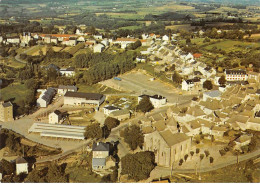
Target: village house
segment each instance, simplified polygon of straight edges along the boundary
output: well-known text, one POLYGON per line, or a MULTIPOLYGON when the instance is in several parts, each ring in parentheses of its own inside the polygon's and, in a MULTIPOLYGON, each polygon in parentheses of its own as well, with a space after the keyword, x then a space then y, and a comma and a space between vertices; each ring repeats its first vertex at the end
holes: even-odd
POLYGON ((99 44, 94 45, 93 50, 94 53, 101 53, 105 48, 105 46, 104 45, 99 43, 99 44))
POLYGON ((120 108, 113 106, 105 106, 103 109, 104 114, 107 116, 111 114, 112 112, 120 110, 120 108))
POLYGON ((148 96, 151 102, 155 108, 159 108, 165 105, 167 101, 168 100, 164 97, 160 95, 155 95, 151 96, 147 95, 140 95, 138 98, 138 103, 142 100, 144 96, 148 96))
POLYGON ((18 157, 15 162, 16 162, 16 175, 18 175, 22 173, 28 174, 28 163, 24 158, 20 157, 18 157))
POLYGON ((260 131, 260 118, 256 117, 254 117, 256 118, 252 117, 247 121, 246 125, 246 129, 248 129, 256 131, 260 131))
POLYGON ((137 56, 136 59, 137 62, 146 62, 147 57, 145 56, 137 56))
POLYGON ((0 121, 5 122, 11 121, 15 120, 13 118, 13 106, 11 102, 10 101, 8 102, 0 101, 0 121))
POLYGON ((122 110, 118 110, 114 111, 109 114, 110 117, 118 119, 120 121, 126 120, 130 118, 131 116, 130 111, 128 109, 124 109, 122 110))
POLYGON ((69 86, 63 85, 59 85, 58 90, 57 94, 58 93, 60 95, 64 95, 67 94, 65 93, 69 91, 72 92, 77 92, 77 87, 75 86, 69 86))
POLYGON ((56 45, 58 44, 58 38, 54 36, 51 36, 50 39, 50 43, 52 43, 56 45))
POLYGON ((60 69, 60 73, 62 76, 71 77, 75 76, 75 68, 74 67, 70 67, 68 68, 62 68, 60 69))
POLYGON ((78 42, 80 42, 84 43, 85 42, 85 38, 82 36, 81 36, 77 38, 77 42, 75 44, 78 42))
POLYGON ((101 35, 94 35, 93 37, 97 40, 102 40, 103 38, 103 36, 101 35))
POLYGON ((42 91, 41 95, 40 96, 37 100, 37 106, 40 107, 46 107, 50 104, 52 99, 56 93, 56 92, 53 88, 49 88, 46 90, 42 91))
POLYGON ((20 44, 20 40, 19 36, 15 36, 13 37, 7 37, 6 40, 6 44, 16 44, 16 45, 20 44))
POLYGON ((236 145, 235 148, 235 149, 239 149, 243 146, 249 145, 253 136, 252 134, 244 134, 242 135, 235 140, 236 145))
POLYGON ((49 123, 52 124, 59 124, 61 122, 62 118, 62 113, 60 111, 56 110, 55 111, 49 114, 49 123))
POLYGON ((105 169, 106 167, 106 163, 108 156, 109 158, 110 147, 109 149, 109 144, 101 142, 97 142, 99 143, 94 143, 92 149, 92 167, 94 170, 105 169))
POLYGON ((201 79, 199 78, 192 78, 194 79, 183 80, 182 83, 182 90, 188 91, 195 90, 201 90, 202 88, 201 79))
POLYGON ((163 42, 164 41, 169 41, 169 36, 165 35, 162 37, 163 42))
POLYGON ((147 134, 144 135, 144 146, 143 150, 146 151, 153 151, 155 154, 155 162, 160 166, 168 167, 172 167, 174 163, 178 162, 180 159, 184 158, 185 154, 188 154, 191 148, 191 138, 186 135, 182 133, 177 133, 173 134, 169 129, 166 129, 166 130, 159 132, 157 130, 151 133, 147 134))
POLYGON ((122 49, 125 49, 129 44, 134 43, 138 40, 137 39, 129 38, 117 38, 117 40, 112 43, 116 44, 120 44, 122 49))
POLYGON ((225 72, 225 76, 227 81, 246 81, 248 78, 248 76, 245 70, 230 70, 226 69, 225 72))
POLYGON ((256 80, 254 81, 259 82, 260 80, 260 73, 251 71, 249 71, 248 74, 248 80, 256 80))
POLYGON ((68 91, 64 96, 64 105, 80 106, 95 105, 99 106, 104 102, 106 97, 102 94, 94 93, 90 93, 76 92, 72 92, 68 91))

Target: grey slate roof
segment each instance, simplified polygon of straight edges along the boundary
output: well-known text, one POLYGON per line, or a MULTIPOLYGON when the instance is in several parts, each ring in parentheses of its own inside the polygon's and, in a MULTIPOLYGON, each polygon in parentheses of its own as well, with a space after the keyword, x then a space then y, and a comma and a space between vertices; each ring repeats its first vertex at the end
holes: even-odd
POLYGON ((104 109, 113 110, 118 110, 120 108, 113 106, 107 106, 103 108, 106 108, 104 109))
POLYGON ((4 107, 8 107, 12 106, 12 104, 9 100, 9 102, 6 102, 1 105, 4 107))
POLYGON ((101 142, 97 143, 94 143, 92 149, 92 151, 109 151, 109 144, 101 142))
POLYGON ((218 90, 214 90, 212 91, 207 92, 203 93, 211 97, 219 97, 221 94, 222 93, 218 90))
POLYGON ((75 86, 71 86, 59 85, 58 89, 65 89, 77 91, 77 87, 75 86))
POLYGON ((47 90, 42 97, 42 99, 46 101, 46 102, 50 102, 50 101, 53 97, 55 93, 55 90, 52 88, 48 88, 47 90))
POLYGON ((101 98, 105 95, 96 93, 90 93, 76 92, 72 92, 68 91, 64 96, 65 97, 73 97, 84 98, 88 100, 98 100, 103 99, 101 98))
POLYGON ((226 73, 227 74, 238 74, 245 75, 246 73, 246 71, 244 70, 228 70, 227 68, 226 73))
POLYGON ((93 158, 92 161, 92 165, 93 167, 102 166, 106 166, 106 159, 104 158, 93 158))
POLYGON ((16 160, 16 164, 19 164, 28 163, 24 158, 20 157, 19 156, 16 160))

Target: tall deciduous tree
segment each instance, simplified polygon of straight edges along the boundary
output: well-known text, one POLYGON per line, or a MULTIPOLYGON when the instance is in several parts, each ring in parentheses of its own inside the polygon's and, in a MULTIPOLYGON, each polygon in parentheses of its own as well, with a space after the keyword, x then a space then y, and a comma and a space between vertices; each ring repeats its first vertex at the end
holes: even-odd
POLYGON ((137 110, 142 112, 145 113, 151 111, 154 107, 151 102, 148 96, 143 96, 142 100, 140 101, 137 107, 137 110))
POLYGON ((122 167, 121 175, 127 174, 128 176, 128 178, 133 179, 136 181, 138 181, 146 179, 150 176, 150 172, 154 169, 155 165, 155 157, 153 152, 145 151, 147 152, 139 152, 135 154, 128 154, 121 159, 122 167))
POLYGON ((144 141, 144 136, 139 126, 133 125, 129 127, 128 127, 123 130, 121 134, 124 139, 124 141, 128 144, 131 149, 131 150, 135 150, 138 146, 141 147, 143 145, 144 141))
POLYGON ((84 135, 86 139, 92 138, 93 140, 94 138, 97 139, 102 138, 103 134, 102 130, 99 124, 95 123, 97 124, 92 124, 86 127, 84 135))

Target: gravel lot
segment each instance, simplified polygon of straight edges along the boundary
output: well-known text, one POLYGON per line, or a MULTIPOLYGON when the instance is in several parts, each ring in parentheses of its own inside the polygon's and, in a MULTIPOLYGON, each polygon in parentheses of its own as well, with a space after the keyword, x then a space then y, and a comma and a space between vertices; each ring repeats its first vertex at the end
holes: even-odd
POLYGON ((140 72, 138 72, 134 71, 123 75, 119 77, 123 80, 119 81, 112 79, 104 81, 101 83, 109 87, 129 92, 133 95, 137 95, 146 94, 151 95, 158 94, 166 97, 169 103, 182 103, 192 99, 193 95, 179 95, 179 90, 174 87, 171 85, 162 82, 157 80, 151 81, 149 79, 153 77, 140 72))

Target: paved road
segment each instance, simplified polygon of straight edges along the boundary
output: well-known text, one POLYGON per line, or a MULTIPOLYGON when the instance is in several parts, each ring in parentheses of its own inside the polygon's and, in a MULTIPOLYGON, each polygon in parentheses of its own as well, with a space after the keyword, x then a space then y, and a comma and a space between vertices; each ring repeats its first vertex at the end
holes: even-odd
MULTIPOLYGON (((232 156, 232 157, 226 159, 220 163, 215 162, 212 166, 205 167, 197 170, 199 172, 208 172, 213 171, 218 169, 223 168, 227 166, 236 164, 237 162, 237 158, 236 156, 232 156)), ((150 182, 155 179, 162 177, 170 176, 171 174, 171 168, 160 167, 158 166, 151 172, 150 176, 151 177, 147 179, 146 182, 150 182)), ((239 159, 239 162, 246 160, 248 160, 255 157, 260 156, 260 149, 259 149, 255 151, 254 152, 243 155, 240 155, 238 159, 239 159)), ((195 173, 196 171, 196 169, 181 169, 177 164, 173 169, 173 174, 176 173, 195 173)))
MULTIPOLYGON (((20 63, 27 64, 27 62, 21 59, 20 58, 20 54, 19 54, 15 56, 15 60, 20 63)), ((24 51, 22 54, 26 53, 32 50, 36 47, 38 47, 36 46, 38 45, 34 46, 24 51)))

